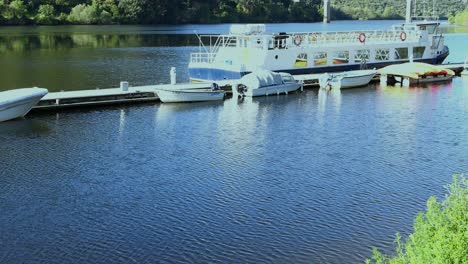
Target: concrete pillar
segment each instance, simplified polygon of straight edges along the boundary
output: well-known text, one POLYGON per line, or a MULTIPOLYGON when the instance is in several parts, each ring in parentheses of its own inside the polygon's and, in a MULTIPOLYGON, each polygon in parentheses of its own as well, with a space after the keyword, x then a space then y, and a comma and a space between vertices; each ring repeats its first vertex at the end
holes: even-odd
POLYGON ((411 23, 412 21, 411 15, 413 3, 411 2, 414 0, 407 0, 406 7, 406 23, 411 23))
POLYGON ((330 23, 330 22, 331 10, 330 12, 331 7, 330 0, 324 0, 323 15, 323 22, 326 23, 330 23))

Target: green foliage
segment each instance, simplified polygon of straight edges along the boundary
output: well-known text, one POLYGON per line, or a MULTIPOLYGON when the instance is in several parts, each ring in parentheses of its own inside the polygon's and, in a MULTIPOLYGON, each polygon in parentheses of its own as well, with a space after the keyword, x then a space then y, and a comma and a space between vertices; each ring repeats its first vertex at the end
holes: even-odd
MULTIPOLYGON (((406 0, 400 0, 398 1, 390 0, 332 0, 333 7, 340 10, 345 14, 355 19, 403 19, 406 11, 406 0)), ((465 8, 467 2, 463 0, 437 0, 435 7, 436 15, 441 17, 446 18, 465 8)), ((424 1, 416 1, 416 16, 428 15, 432 15, 433 9, 432 1, 426 1, 427 5, 424 7, 424 1), (425 9, 426 13, 423 13, 425 9)))
POLYGON ((28 11, 27 7, 22 0, 13 0, 7 5, 5 2, 3 5, 3 10, 2 14, 3 18, 12 23, 17 24, 23 24, 27 23, 28 19, 27 17, 28 11))
MULTIPOLYGON (((323 0, 301 0, 297 1, 289 0, 0 0, 0 24, 54 24, 58 23, 89 24, 112 24, 116 23, 129 24, 173 24, 196 23, 225 23, 312 22, 321 21, 323 12, 323 0)), ((332 19, 400 19, 405 15, 405 0, 332 0, 332 19)), ((452 16, 467 5, 463 0, 439 0, 436 5, 439 15, 445 17, 452 16)), ((428 5, 427 11, 432 13, 432 5, 428 5)), ((463 21, 463 16, 459 15, 458 20, 463 21)), ((458 17, 453 17, 451 21, 455 21, 458 17)), ((419 6, 422 1, 417 1, 419 6)), ((423 10, 420 5, 418 9, 423 10)))
POLYGON ((68 17, 68 19, 71 23, 80 24, 94 24, 98 22, 99 20, 98 14, 97 10, 95 6, 91 6, 84 4, 80 4, 74 7, 73 7, 68 17))
POLYGON ((55 14, 55 10, 54 6, 47 4, 45 5, 40 5, 38 9, 37 16, 36 14, 35 21, 39 24, 54 24, 54 23, 56 20, 54 16, 55 14))
POLYGON ((468 25, 468 6, 464 11, 457 14, 449 17, 449 22, 453 24, 466 25, 468 25))
POLYGON ((448 194, 443 202, 438 202, 435 197, 431 197, 427 202, 427 212, 418 214, 414 222, 414 232, 408 238, 403 244, 398 233, 396 240, 396 255, 393 257, 386 256, 374 248, 372 260, 367 260, 366 263, 373 263, 382 264, 386 263, 395 264, 411 263, 415 264, 434 263, 468 263, 468 179, 463 175, 455 175, 453 183, 447 186, 448 194))

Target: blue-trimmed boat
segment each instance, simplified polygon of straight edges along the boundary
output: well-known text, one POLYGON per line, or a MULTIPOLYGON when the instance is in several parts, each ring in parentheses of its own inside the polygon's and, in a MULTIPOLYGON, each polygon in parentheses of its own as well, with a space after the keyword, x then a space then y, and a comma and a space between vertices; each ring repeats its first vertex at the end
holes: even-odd
POLYGON ((449 53, 448 47, 444 45, 444 37, 441 32, 440 25, 437 18, 424 18, 424 20, 412 21, 392 26, 389 30, 337 32, 324 32, 266 33, 264 24, 232 25, 229 34, 199 36, 200 42, 199 52, 191 53, 190 61, 188 69, 191 81, 211 81, 231 79, 239 79, 246 74, 262 69, 278 72, 286 72, 292 74, 304 74, 347 71, 360 69, 364 66, 368 68, 380 68, 397 63, 402 63, 410 61, 437 64, 441 64, 449 53))

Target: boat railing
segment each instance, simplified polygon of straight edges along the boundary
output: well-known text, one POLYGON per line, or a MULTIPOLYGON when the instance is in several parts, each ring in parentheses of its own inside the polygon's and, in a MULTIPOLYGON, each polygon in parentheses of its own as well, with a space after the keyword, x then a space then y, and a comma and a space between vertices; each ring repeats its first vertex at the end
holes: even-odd
POLYGON ((381 44, 399 42, 415 42, 419 41, 421 35, 421 31, 411 30, 412 31, 404 30, 393 30, 391 31, 378 31, 346 32, 324 32, 302 33, 294 33, 288 34, 291 39, 291 44, 298 46, 302 45, 319 46, 334 44, 351 44, 355 43, 368 44, 381 44), (294 41, 297 37, 301 41, 294 41))
POLYGON ((412 20, 413 22, 426 21, 439 21, 439 16, 412 16, 412 20))

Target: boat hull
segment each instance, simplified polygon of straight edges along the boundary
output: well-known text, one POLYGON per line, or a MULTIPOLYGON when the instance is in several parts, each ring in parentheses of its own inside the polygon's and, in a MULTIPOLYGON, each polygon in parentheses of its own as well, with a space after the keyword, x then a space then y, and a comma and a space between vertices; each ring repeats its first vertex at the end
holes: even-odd
POLYGON ((245 96, 250 97, 264 96, 282 94, 286 94, 297 90, 301 87, 301 83, 285 83, 285 84, 270 86, 254 89, 248 89, 244 94, 245 96))
POLYGON ((225 94, 224 91, 205 91, 183 90, 158 90, 157 93, 160 99, 164 103, 192 102, 213 101, 223 100, 225 94))
POLYGON ((347 88, 351 88, 364 86, 368 85, 377 72, 373 71, 372 73, 364 74, 366 75, 350 76, 346 76, 344 77, 340 80, 337 88, 342 88, 340 89, 347 88))
POLYGON ((21 95, 16 95, 14 90, 0 93, 0 122, 18 118, 25 116, 40 100, 44 96, 49 92, 45 89, 35 88, 29 88, 25 89, 20 89, 16 90, 21 92, 21 95), (8 100, 1 100, 2 98, 6 98, 8 95, 8 100))

